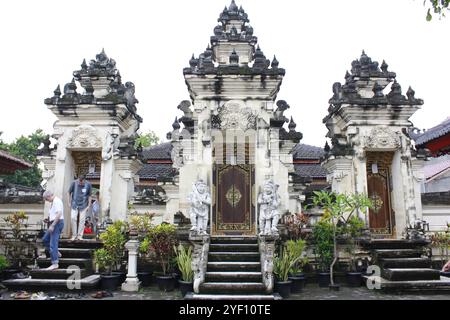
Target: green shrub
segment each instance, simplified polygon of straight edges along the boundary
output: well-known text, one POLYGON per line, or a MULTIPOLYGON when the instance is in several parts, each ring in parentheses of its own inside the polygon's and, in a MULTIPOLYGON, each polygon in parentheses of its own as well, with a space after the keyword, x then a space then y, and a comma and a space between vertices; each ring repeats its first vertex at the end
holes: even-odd
POLYGON ((290 240, 286 241, 286 250, 291 257, 296 261, 292 266, 290 271, 289 272, 293 275, 299 274, 299 273, 303 272, 303 269, 306 263, 308 263, 308 258, 303 255, 305 247, 306 247, 306 241, 304 240, 299 239, 297 240, 290 240))
POLYGON ((333 252, 334 248, 333 237, 333 225, 329 222, 322 220, 314 224, 313 231, 313 236, 316 245, 314 251, 315 255, 316 255, 319 268, 322 272, 328 272, 334 257, 333 252))
POLYGON ((170 272, 173 266, 174 256, 174 252, 173 247, 177 246, 178 242, 176 236, 176 227, 173 225, 164 223, 153 228, 149 230, 148 234, 146 238, 148 242, 148 250, 147 254, 154 254, 160 265, 162 269, 164 275, 170 272))
POLYGON ((192 248, 190 245, 187 250, 185 247, 180 244, 178 247, 174 246, 174 250, 176 254, 176 261, 179 271, 180 269, 182 281, 191 282, 193 281, 194 273, 192 267, 192 248))
POLYGON ((125 248, 125 244, 127 240, 126 236, 127 224, 122 221, 116 221, 115 223, 107 228, 104 233, 100 234, 100 239, 103 243, 103 248, 99 249, 94 252, 94 261, 96 262, 100 269, 104 270, 110 273, 119 266, 124 255, 125 248))
POLYGON ((10 265, 8 260, 5 256, 1 255, 0 256, 0 272, 4 270, 10 266, 8 265, 10 265))

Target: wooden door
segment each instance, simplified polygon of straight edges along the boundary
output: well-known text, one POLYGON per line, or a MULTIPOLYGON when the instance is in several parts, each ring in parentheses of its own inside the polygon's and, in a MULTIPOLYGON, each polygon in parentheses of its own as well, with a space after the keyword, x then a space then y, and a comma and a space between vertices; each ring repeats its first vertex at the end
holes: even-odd
POLYGON ((214 196, 212 224, 212 235, 250 235, 255 234, 255 229, 254 208, 252 204, 252 188, 254 177, 253 166, 248 164, 234 165, 224 165, 216 164, 215 166, 213 182, 215 191, 214 196))
POLYGON ((374 209, 369 209, 369 225, 371 233, 382 235, 392 235, 393 227, 391 218, 392 214, 390 198, 389 178, 389 174, 388 170, 382 170, 377 173, 372 173, 368 174, 368 195, 374 205, 374 209))

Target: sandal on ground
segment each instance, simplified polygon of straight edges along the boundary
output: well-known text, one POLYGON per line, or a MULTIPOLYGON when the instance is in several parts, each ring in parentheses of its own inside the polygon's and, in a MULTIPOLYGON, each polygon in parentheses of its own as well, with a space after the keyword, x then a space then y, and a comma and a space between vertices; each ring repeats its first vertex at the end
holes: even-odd
POLYGON ((18 299, 22 300, 25 299, 29 299, 31 296, 28 292, 24 291, 20 291, 22 292, 19 292, 15 294, 14 299, 18 299))
POLYGON ((99 291, 91 295, 92 298, 100 299, 103 298, 103 292, 101 291, 99 291))

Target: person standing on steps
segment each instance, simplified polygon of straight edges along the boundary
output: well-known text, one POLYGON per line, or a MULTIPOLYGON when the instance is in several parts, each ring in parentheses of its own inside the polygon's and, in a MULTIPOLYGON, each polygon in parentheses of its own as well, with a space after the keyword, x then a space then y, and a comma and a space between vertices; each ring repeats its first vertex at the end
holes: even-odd
POLYGON ((47 231, 42 239, 44 245, 50 254, 51 262, 51 266, 45 270, 54 270, 59 268, 59 259, 61 255, 58 250, 59 237, 64 227, 63 204, 62 200, 54 195, 52 191, 46 190, 43 195, 43 199, 51 203, 48 220, 49 220, 49 226, 47 231))
POLYGON ((87 212, 90 208, 91 204, 91 197, 92 187, 90 183, 86 181, 84 176, 80 175, 77 180, 73 181, 68 192, 69 198, 69 202, 71 205, 71 218, 72 236, 71 240, 82 240, 83 236, 85 221, 87 212))

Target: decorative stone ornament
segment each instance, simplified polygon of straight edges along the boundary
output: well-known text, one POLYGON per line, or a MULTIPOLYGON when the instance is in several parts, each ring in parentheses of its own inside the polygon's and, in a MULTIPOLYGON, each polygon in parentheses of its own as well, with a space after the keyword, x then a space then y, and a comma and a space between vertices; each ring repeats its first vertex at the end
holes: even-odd
POLYGON ((369 135, 365 140, 365 145, 366 149, 385 150, 387 149, 392 150, 397 150, 400 146, 400 140, 397 134, 387 127, 379 126, 372 129, 369 135))
POLYGON ((67 144, 67 148, 72 149, 82 149, 86 148, 91 149, 102 149, 102 144, 101 139, 97 136, 97 132, 95 128, 91 126, 87 125, 83 125, 76 128, 72 133, 72 137, 68 140, 67 144))
POLYGON ((190 216, 192 225, 191 230, 195 233, 206 235, 209 215, 209 207, 211 204, 211 197, 206 184, 203 180, 199 180, 193 184, 193 191, 189 194, 188 199, 189 204, 190 202, 190 216))
POLYGON ((258 198, 258 204, 260 205, 259 212, 259 221, 260 231, 259 235, 278 235, 278 231, 277 227, 280 216, 278 209, 280 205, 280 197, 278 193, 278 189, 279 185, 275 184, 272 180, 267 180, 264 184, 262 192, 259 193, 258 198))

